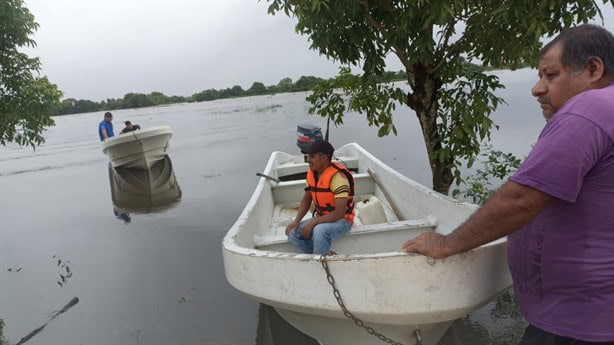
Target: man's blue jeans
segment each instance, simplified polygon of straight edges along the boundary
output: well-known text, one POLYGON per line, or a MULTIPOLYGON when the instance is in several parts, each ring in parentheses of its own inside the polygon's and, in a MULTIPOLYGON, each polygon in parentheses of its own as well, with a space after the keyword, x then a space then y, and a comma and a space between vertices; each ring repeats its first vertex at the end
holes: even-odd
POLYGON ((350 231, 351 227, 350 223, 345 218, 332 223, 322 223, 315 226, 313 230, 312 237, 308 239, 303 238, 301 234, 304 225, 312 219, 302 220, 297 229, 291 231, 288 236, 288 240, 298 249, 303 253, 312 254, 324 254, 330 251, 332 241, 350 231))

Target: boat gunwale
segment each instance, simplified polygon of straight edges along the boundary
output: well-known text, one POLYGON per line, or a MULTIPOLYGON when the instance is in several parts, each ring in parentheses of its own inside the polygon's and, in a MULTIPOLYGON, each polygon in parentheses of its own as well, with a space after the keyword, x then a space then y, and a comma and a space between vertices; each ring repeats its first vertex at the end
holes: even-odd
POLYGON ((142 140, 146 139, 160 135, 168 135, 172 136, 172 130, 170 126, 156 126, 152 127, 149 127, 130 132, 117 135, 107 139, 103 143, 103 153, 107 153, 107 150, 114 148, 116 146, 124 144, 138 140, 142 140))

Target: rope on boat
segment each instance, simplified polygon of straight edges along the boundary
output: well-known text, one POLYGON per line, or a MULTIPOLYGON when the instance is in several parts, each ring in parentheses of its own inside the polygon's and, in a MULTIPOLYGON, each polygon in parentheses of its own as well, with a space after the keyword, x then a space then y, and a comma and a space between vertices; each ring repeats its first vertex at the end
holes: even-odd
MULTIPOLYGON (((352 320, 359 328, 364 328, 366 332, 377 337, 384 342, 394 345, 404 345, 404 344, 396 341, 378 332, 371 327, 367 325, 360 319, 347 309, 335 284, 335 280, 330 271, 326 260, 326 256, 331 255, 338 255, 334 252, 329 250, 329 252, 321 255, 319 260, 326 273, 328 283, 330 284, 333 290, 333 294, 344 314, 347 318, 352 320)), ((419 329, 416 329, 413 334, 417 341, 414 345, 422 345, 422 337, 419 329)))
MULTIPOLYGON (((134 130, 130 132, 133 134, 133 135, 136 141, 142 146, 143 146, 143 143, 142 142, 138 137, 136 133, 136 130, 134 130)), ((168 142, 167 143, 168 145, 168 142)))

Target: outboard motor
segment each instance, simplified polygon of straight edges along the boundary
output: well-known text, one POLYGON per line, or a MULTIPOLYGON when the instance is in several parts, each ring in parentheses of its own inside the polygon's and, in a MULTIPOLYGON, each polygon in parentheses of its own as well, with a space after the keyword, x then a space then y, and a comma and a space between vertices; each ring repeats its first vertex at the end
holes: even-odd
POLYGON ((311 124, 298 124, 297 127, 297 145, 300 149, 302 154, 306 154, 305 150, 309 148, 312 142, 316 141, 320 141, 324 140, 323 137, 321 128, 311 124))

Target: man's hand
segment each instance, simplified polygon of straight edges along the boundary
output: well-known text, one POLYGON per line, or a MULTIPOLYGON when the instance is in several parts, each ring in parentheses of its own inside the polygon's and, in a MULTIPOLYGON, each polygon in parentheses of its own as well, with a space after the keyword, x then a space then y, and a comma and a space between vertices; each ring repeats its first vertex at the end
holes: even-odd
POLYGON ((313 230, 315 226, 316 225, 314 221, 313 220, 308 222, 303 226, 302 231, 302 236, 304 239, 308 239, 311 238, 313 230))
POLYGON ((286 237, 287 236, 288 236, 290 232, 296 229, 297 229, 298 226, 300 222, 297 220, 295 220, 288 224, 285 230, 286 237))
POLYGON ((402 246, 402 251, 406 253, 419 253, 437 259, 441 259, 449 256, 448 249, 445 244, 446 237, 440 234, 433 232, 426 232, 413 239, 406 241, 402 246))

